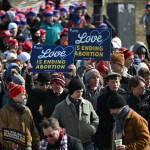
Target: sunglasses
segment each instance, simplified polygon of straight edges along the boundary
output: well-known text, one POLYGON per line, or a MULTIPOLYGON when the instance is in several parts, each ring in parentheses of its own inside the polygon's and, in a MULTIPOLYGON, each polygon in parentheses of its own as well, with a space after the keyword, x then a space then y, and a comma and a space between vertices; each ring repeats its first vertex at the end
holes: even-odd
POLYGON ((45 139, 54 137, 53 134, 49 134, 51 135, 46 135, 48 136, 44 135, 45 139))
POLYGON ((50 82, 46 82, 48 83, 41 83, 40 86, 49 85, 50 85, 50 82))

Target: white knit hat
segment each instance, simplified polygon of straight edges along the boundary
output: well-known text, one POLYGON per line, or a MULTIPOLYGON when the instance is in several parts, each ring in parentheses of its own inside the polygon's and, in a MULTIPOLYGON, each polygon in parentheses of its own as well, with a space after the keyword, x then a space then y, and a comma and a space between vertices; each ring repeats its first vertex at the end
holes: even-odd
POLYGON ((30 54, 26 52, 22 52, 22 53, 18 55, 18 59, 20 59, 24 62, 28 61, 29 59, 30 61, 30 54))
POLYGON ((149 69, 147 65, 145 63, 141 62, 141 63, 137 65, 135 63, 134 66, 136 70, 136 71, 137 76, 139 71, 142 67, 143 68, 149 69))
POLYGON ((10 30, 14 28, 18 29, 16 28, 18 28, 16 23, 12 22, 10 24, 9 22, 8 29, 9 30, 10 30))
POLYGON ((115 48, 120 49, 122 47, 122 43, 120 38, 116 36, 117 37, 114 37, 111 41, 111 43, 114 49, 115 48))
POLYGON ((15 54, 11 52, 7 54, 6 59, 7 61, 17 59, 17 54, 15 54))

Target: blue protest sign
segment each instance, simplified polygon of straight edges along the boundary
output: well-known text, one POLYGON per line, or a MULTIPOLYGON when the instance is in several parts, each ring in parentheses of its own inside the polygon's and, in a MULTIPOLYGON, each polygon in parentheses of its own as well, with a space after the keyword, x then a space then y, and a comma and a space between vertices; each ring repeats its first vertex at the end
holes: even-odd
POLYGON ((26 140, 27 142, 26 134, 20 131, 14 129, 6 128, 2 128, 2 132, 3 140, 11 142, 24 146, 26 146, 26 140))
POLYGON ((30 61, 32 66, 32 69, 29 71, 36 72, 70 72, 70 69, 69 71, 68 66, 72 64, 74 62, 74 58, 75 48, 74 46, 68 46, 50 45, 34 45, 31 53, 31 57, 30 61))
POLYGON ((92 28, 69 28, 68 37, 69 41, 69 45, 76 45, 75 59, 81 60, 85 59, 89 59, 104 60, 110 60, 111 39, 112 33, 111 34, 111 29, 106 29, 92 28))

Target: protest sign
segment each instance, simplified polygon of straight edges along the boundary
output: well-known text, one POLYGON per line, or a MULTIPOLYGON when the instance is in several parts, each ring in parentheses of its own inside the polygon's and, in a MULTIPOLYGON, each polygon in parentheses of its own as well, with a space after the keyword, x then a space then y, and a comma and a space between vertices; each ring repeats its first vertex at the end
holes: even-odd
POLYGON ((3 140, 11 142, 24 146, 26 146, 26 137, 25 133, 23 133, 17 130, 8 128, 3 128, 2 130, 3 140))
POLYGON ((68 37, 69 41, 69 45, 76 45, 75 58, 77 60, 89 59, 102 60, 110 60, 111 39, 111 29, 106 29, 92 28, 69 28, 68 37))
POLYGON ((34 45, 33 49, 31 53, 31 58, 30 60, 32 67, 31 71, 34 72, 70 72, 70 69, 69 71, 68 66, 75 62, 74 61, 75 46, 69 46, 51 45, 34 45))

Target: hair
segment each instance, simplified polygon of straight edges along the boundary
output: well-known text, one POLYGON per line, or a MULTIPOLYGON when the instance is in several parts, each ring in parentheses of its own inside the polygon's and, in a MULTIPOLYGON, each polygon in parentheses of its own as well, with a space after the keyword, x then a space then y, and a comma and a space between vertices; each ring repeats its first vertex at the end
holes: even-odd
POLYGON ((76 9, 76 13, 78 10, 82 10, 82 7, 78 6, 76 9))
POLYGON ((119 78, 120 81, 121 79, 121 75, 117 74, 112 74, 114 75, 106 76, 105 81, 108 82, 110 81, 108 80, 117 80, 119 78))
POLYGON ((46 129, 46 128, 50 127, 54 130, 58 129, 60 127, 59 124, 58 120, 55 118, 44 118, 40 124, 41 127, 46 129))
POLYGON ((145 83, 145 81, 141 76, 137 75, 134 76, 129 79, 128 86, 131 90, 132 86, 134 88, 138 86, 141 81, 145 83))
POLYGON ((150 76, 150 70, 146 68, 141 68, 138 73, 138 75, 139 75, 143 78, 148 77, 146 76, 150 76))

